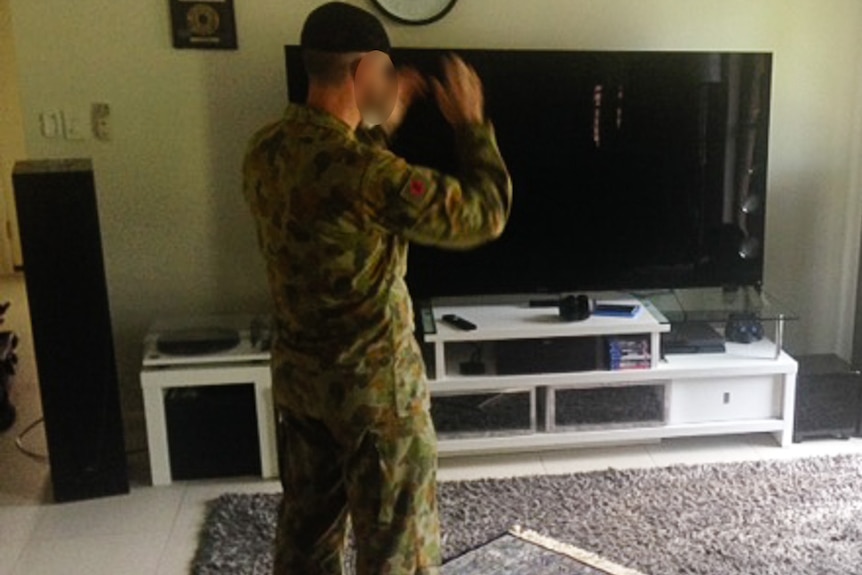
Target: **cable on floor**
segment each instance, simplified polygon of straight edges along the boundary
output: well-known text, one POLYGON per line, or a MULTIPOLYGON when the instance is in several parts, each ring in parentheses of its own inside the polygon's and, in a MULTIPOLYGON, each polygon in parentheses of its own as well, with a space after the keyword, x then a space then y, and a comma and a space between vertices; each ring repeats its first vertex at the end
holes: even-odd
POLYGON ((40 417, 25 428, 15 439, 15 444, 18 450, 29 458, 42 462, 47 462, 48 458, 47 454, 39 453, 31 450, 24 445, 24 440, 27 435, 32 432, 35 428, 44 423, 44 418, 40 417))
MULTIPOLYGON (((49 458, 47 454, 39 453, 29 449, 24 444, 25 437, 41 424, 44 424, 44 417, 40 417, 25 428, 15 439, 15 444, 18 450, 29 458, 42 462, 47 462, 49 458)), ((132 456, 148 452, 148 448, 136 448, 138 449, 127 450, 125 455, 132 456)))

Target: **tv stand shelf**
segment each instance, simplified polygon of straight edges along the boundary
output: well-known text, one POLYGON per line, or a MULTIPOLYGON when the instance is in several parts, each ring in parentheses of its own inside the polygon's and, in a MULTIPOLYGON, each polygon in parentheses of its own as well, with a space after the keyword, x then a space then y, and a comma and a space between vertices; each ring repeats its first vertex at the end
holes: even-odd
POLYGON ((643 306, 634 318, 592 317, 582 322, 562 323, 553 308, 531 308, 526 305, 447 305, 434 308, 438 332, 424 337, 432 404, 441 456, 546 449, 658 440, 668 437, 772 432, 783 447, 792 441, 794 403, 797 362, 767 338, 752 344, 728 344, 724 354, 661 355, 661 334, 671 329, 666 317, 648 302, 636 301, 643 306), (610 337, 632 337, 650 342, 649 368, 611 371, 599 358, 610 337), (536 370, 542 361, 530 353, 542 353, 545 347, 572 346, 573 354, 583 354, 587 362, 572 361, 573 370, 564 370, 552 360, 549 371, 536 370), (456 314, 478 325, 475 331, 460 331, 440 321, 444 314, 456 314), (486 370, 482 375, 461 375, 460 364, 478 356, 486 370), (506 361, 506 373, 497 370, 502 355, 506 361), (588 363, 593 349, 599 350, 595 364, 588 363), (523 373, 512 373, 517 367, 523 358, 523 373))

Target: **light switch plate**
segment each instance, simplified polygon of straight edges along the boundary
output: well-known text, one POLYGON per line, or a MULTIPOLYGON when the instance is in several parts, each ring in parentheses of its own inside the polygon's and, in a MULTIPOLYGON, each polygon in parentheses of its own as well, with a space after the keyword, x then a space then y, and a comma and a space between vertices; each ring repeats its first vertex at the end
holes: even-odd
POLYGON ((62 130, 61 113, 55 109, 41 112, 39 116, 40 128, 41 133, 44 138, 54 139, 60 136, 62 130))

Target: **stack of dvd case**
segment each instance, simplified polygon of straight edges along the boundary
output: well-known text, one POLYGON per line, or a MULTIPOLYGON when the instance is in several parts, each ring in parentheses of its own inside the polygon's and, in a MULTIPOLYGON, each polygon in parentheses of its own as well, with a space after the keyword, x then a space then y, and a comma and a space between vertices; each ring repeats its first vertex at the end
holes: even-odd
POLYGON ((651 358, 650 341, 648 336, 638 335, 633 336, 613 337, 607 339, 609 359, 609 369, 615 371, 619 370, 648 369, 651 367, 651 358))

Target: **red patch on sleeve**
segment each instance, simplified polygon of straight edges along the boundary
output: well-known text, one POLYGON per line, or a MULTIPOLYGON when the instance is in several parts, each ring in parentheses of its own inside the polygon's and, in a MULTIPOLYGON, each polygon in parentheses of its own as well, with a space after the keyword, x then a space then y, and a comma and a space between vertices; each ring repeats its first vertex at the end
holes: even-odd
POLYGON ((426 192, 426 188, 424 183, 420 180, 415 179, 411 181, 410 188, 410 192, 413 196, 418 197, 424 195, 426 192))

